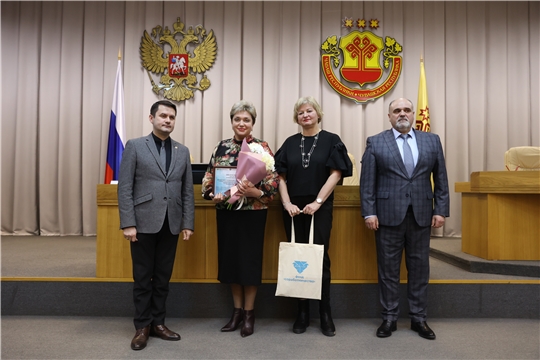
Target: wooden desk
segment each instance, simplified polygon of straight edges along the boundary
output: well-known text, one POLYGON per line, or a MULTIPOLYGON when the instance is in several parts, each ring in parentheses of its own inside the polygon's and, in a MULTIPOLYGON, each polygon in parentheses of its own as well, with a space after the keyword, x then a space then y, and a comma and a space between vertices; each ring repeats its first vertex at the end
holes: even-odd
POLYGON ((470 182, 459 182, 455 184, 455 192, 462 192, 462 251, 469 254, 489 260, 540 260, 540 171, 505 171, 493 172, 472 172, 470 182))
MULTIPOLYGON (((335 191, 333 227, 330 244, 330 250, 332 277, 334 281, 352 281, 377 280, 377 271, 374 233, 366 228, 360 214, 359 186, 338 186, 335 191)), ((217 259, 217 236, 215 208, 213 202, 202 199, 201 192, 201 185, 195 185, 195 233, 189 241, 179 240, 172 280, 203 282, 216 282, 218 268, 217 259)), ((119 218, 117 200, 117 185, 107 185, 99 184, 97 188, 97 267, 96 271, 97 277, 132 279, 132 269, 129 244, 123 237, 119 225, 119 218)), ((282 206, 277 195, 269 207, 265 236, 263 266, 263 281, 275 281, 277 277, 278 255, 279 242, 286 240, 282 217, 282 206)), ((406 269, 402 262, 401 278, 406 280, 406 269)))

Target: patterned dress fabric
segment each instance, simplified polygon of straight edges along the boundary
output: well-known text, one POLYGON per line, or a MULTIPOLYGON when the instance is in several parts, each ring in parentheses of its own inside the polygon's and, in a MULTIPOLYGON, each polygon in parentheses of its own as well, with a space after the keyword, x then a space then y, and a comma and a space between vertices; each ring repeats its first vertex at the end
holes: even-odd
MULTIPOLYGON (((272 200, 278 189, 279 180, 276 172, 271 172, 258 184, 253 184, 259 189, 263 191, 264 195, 260 199, 248 197, 238 210, 238 202, 230 205, 226 202, 216 204, 216 214, 218 238, 218 281, 227 284, 235 284, 256 286, 261 284, 262 272, 263 247, 268 205, 272 200)), ((215 166, 237 166, 238 156, 241 150, 242 142, 231 138, 222 141, 215 147, 202 183, 202 194, 204 198, 210 199, 210 195, 213 191, 214 181, 213 170, 215 166)), ((245 139, 248 143, 259 143, 267 153, 274 155, 266 142, 249 136, 245 139)))

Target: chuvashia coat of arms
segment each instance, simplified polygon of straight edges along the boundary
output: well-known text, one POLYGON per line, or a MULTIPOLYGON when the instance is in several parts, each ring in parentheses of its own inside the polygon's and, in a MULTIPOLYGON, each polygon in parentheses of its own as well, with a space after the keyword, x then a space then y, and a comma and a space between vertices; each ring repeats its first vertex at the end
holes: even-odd
POLYGON ((203 91, 209 88, 211 84, 205 73, 214 64, 217 54, 217 46, 213 30, 208 32, 199 24, 194 30, 191 26, 187 31, 184 31, 184 24, 179 17, 173 25, 173 31, 169 30, 167 26, 163 28, 158 25, 152 29, 151 35, 145 30, 141 39, 140 54, 143 66, 147 71, 153 90, 156 94, 162 93, 165 98, 175 101, 181 101, 192 98, 195 90, 203 91), (159 76, 159 86, 154 80, 151 73, 159 76))
MULTIPOLYGON (((371 32, 354 30, 338 39, 336 35, 328 37, 321 46, 322 51, 321 62, 322 71, 327 81, 332 88, 341 95, 358 103, 364 103, 377 98, 385 94, 393 88, 399 78, 402 67, 402 57, 398 54, 403 50, 401 45, 394 39, 387 36, 385 40, 371 32), (382 79, 386 69, 390 67, 391 63, 391 68, 386 77, 382 79), (338 69, 338 74, 332 69, 338 69), (369 84, 373 87, 368 88, 369 84)), ((353 19, 344 18, 343 27, 351 29, 353 25, 353 19)), ((359 18, 356 22, 358 29, 366 28, 366 20, 359 18)), ((371 29, 377 29, 379 25, 378 20, 370 20, 371 29)))

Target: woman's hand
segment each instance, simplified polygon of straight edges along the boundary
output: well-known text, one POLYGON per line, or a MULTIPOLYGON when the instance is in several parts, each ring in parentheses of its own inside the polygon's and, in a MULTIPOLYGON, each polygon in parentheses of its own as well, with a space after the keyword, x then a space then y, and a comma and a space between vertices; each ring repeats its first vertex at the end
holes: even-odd
POLYGON ((284 209, 288 212, 291 217, 293 217, 300 214, 301 212, 301 211, 296 205, 289 202, 284 204, 284 209))
POLYGON ((223 202, 225 199, 224 195, 220 193, 219 193, 215 195, 212 193, 209 194, 209 195, 214 203, 217 204, 223 202))
POLYGON ((261 195, 261 190, 257 189, 252 183, 246 180, 240 182, 236 185, 238 190, 238 194, 247 197, 252 197, 259 198, 261 195))
POLYGON ((317 203, 317 202, 313 202, 306 205, 303 210, 303 213, 309 215, 314 215, 314 214, 321 206, 322 205, 317 203))

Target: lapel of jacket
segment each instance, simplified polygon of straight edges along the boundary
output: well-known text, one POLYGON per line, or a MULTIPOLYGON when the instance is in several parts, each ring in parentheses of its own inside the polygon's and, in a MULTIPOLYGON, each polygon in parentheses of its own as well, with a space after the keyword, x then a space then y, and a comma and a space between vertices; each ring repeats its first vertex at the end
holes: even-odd
POLYGON ((166 175, 165 173, 165 169, 162 167, 159 154, 153 137, 150 133, 146 138, 146 144, 148 148, 148 149, 154 158, 154 161, 155 159, 157 165, 164 175, 166 175))
POLYGON ((423 154, 425 157, 425 150, 426 144, 424 135, 425 134, 420 131, 413 130, 415 134, 418 152, 418 156, 417 163, 413 172, 413 175, 417 172, 420 167, 421 163, 423 160, 423 154))
POLYGON ((403 159, 400 152, 395 138, 392 129, 389 129, 385 134, 385 138, 391 155, 395 160, 399 168, 407 178, 409 177, 404 164, 403 159))
POLYGON ((168 174, 167 173, 167 177, 173 172, 176 162, 177 158, 179 155, 179 148, 178 143, 171 138, 171 161, 168 174))

